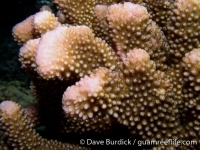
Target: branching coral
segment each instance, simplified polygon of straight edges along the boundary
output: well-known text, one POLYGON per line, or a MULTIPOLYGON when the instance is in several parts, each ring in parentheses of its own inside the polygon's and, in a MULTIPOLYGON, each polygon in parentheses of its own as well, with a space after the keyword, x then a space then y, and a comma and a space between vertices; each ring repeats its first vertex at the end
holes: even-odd
MULTIPOLYGON (((55 149, 60 150, 69 149, 67 150, 74 149, 82 149, 81 147, 74 145, 66 144, 56 141, 44 139, 34 130, 32 128, 33 125, 19 105, 11 101, 5 101, 0 104, 1 118, 1 127, 2 125, 6 132, 6 136, 4 140, 6 147, 10 147, 8 149, 15 147, 15 149, 27 149, 34 150, 39 149, 46 150, 55 149), (20 130, 16 130, 17 127, 20 130), (8 146, 11 145, 13 146, 8 146)), ((4 145, 3 141, 1 145, 4 145)))
POLYGON ((62 13, 62 23, 49 11, 45 10, 34 15, 12 28, 14 37, 22 45, 19 56, 23 67, 31 77, 31 90, 38 100, 37 109, 33 106, 26 109, 25 114, 20 106, 13 102, 7 101, 0 105, 2 129, 5 133, 2 148, 19 148, 26 147, 33 150, 40 140, 46 145, 51 144, 69 150, 67 142, 71 142, 67 137, 72 135, 87 136, 108 136, 114 139, 119 128, 129 133, 125 137, 146 140, 160 140, 177 139, 183 141, 192 140, 197 142, 189 145, 170 143, 166 145, 151 145, 151 149, 200 149, 200 144, 200 72, 199 19, 200 5, 198 0, 150 0, 125 2, 115 1, 86 0, 72 1, 52 0, 58 6, 60 17, 62 13), (31 141, 25 141, 29 144, 24 145, 19 136, 13 137, 13 133, 21 132, 30 134, 31 141), (42 137, 34 130, 38 126, 45 126, 45 134, 51 141, 42 137), (13 115, 17 115, 18 126, 13 125, 13 115), (23 126, 28 126, 27 129, 21 130, 23 126), (55 140, 59 140, 63 143, 59 144, 55 140), (17 110, 10 111, 16 106, 17 110), (29 125, 32 120, 33 126, 29 125), (24 26, 25 30, 21 31, 24 26))

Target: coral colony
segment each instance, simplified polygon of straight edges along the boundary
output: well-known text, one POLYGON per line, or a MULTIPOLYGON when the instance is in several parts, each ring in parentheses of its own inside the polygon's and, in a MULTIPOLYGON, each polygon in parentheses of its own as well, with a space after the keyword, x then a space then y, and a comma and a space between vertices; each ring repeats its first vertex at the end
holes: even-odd
MULTIPOLYGON (((88 135, 109 137, 115 139, 116 135, 120 138, 120 130, 126 131, 128 139, 132 142, 137 142, 137 146, 143 146, 148 141, 154 141, 150 148, 155 150, 168 149, 183 150, 200 149, 200 0, 130 0, 129 2, 113 0, 75 0, 51 0, 57 7, 58 11, 55 16, 47 6, 42 7, 40 12, 33 15, 16 25, 13 29, 13 36, 20 46, 19 60, 31 79, 31 90, 38 102, 24 109, 17 103, 10 101, 5 101, 0 104, 0 127, 4 134, 1 143, 0 150, 59 150, 96 149, 83 143, 70 140, 70 135, 84 135, 88 135), (45 128, 43 132, 37 128, 41 126, 45 128), (162 144, 161 140, 164 141, 168 140, 168 144, 162 144), (191 140, 195 143, 187 143, 191 140)), ((91 137, 87 142, 103 145, 107 140, 93 141, 91 137)), ((121 139, 124 144, 128 142, 121 139)))

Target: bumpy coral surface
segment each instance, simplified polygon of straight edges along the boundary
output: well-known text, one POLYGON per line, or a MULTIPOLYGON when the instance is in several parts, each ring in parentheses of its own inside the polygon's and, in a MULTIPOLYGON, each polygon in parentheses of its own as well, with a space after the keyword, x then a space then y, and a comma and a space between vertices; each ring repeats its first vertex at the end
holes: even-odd
POLYGON ((41 9, 41 11, 18 24, 13 29, 13 35, 17 42, 22 45, 19 55, 19 60, 31 79, 31 91, 37 99, 37 104, 32 105, 24 110, 16 103, 9 101, 1 102, 0 107, 0 128, 4 134, 1 144, 0 149, 46 149, 50 150, 57 149, 100 149, 104 148, 85 144, 78 146, 80 139, 94 138, 102 140, 109 139, 115 140, 128 137, 131 141, 137 140, 136 144, 121 149, 136 149, 137 145, 142 149, 181 149, 200 149, 200 40, 200 2, 196 0, 134 0, 128 1, 80 0, 76 1, 64 0, 51 0, 58 8, 57 18, 49 9, 41 9), (143 141, 162 141, 168 141, 167 144, 158 143, 148 144, 143 141))

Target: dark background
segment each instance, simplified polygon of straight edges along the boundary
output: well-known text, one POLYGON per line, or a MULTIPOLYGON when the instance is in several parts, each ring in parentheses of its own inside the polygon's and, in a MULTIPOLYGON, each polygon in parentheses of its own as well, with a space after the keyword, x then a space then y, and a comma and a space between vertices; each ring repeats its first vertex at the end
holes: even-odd
POLYGON ((0 40, 2 40, 6 37, 11 35, 11 31, 13 26, 19 22, 20 22, 29 16, 33 14, 37 11, 36 4, 36 0, 3 0, 1 1, 0 10, 0 19, 1 17, 0 26, 0 40))
POLYGON ((17 42, 15 42, 12 36, 12 28, 18 23, 22 21, 31 15, 35 14, 38 10, 39 9, 35 6, 39 0, 2 0, 0 6, 0 102, 6 100, 12 100, 17 102, 24 106, 33 101, 33 98, 30 92, 29 87, 30 81, 28 75, 21 69, 21 65, 18 59, 20 58, 18 56, 19 52, 20 46, 18 46, 17 42), (26 102, 26 104, 23 103, 26 102))
POLYGON ((1 1, 0 10, 0 81, 2 81, 24 80, 24 78, 23 71, 19 68, 21 68, 18 59, 19 48, 20 48, 14 40, 12 36, 12 30, 13 26, 27 18, 29 16, 36 13, 37 11, 36 4, 36 0, 3 0, 1 1))

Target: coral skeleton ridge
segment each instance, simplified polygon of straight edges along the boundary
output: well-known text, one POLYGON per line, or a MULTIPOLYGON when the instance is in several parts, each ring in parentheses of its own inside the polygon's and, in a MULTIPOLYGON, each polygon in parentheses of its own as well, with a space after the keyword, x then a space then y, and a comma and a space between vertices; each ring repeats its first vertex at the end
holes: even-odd
MULTIPOLYGON (((97 149, 87 145, 78 145, 81 138, 94 137, 116 139, 122 138, 120 134, 124 132, 123 137, 145 141, 176 139, 180 141, 193 141, 194 143, 177 145, 173 143, 165 145, 151 145, 147 148, 155 150, 168 149, 183 150, 200 149, 200 27, 200 0, 132 0, 126 1, 120 0, 79 0, 75 1, 65 0, 51 0, 57 7, 58 13, 54 15, 47 6, 42 7, 41 11, 29 17, 13 27, 13 36, 20 46, 19 59, 22 67, 30 77, 31 81, 30 86, 31 91, 37 99, 37 104, 32 104, 27 108, 23 108, 11 100, 2 102, 0 106, 0 130, 4 133, 1 141, 0 150, 34 150, 38 149, 44 150, 97 149), (40 127, 45 127, 41 132, 40 127)), ((132 146, 132 149, 137 149, 137 146, 132 146)), ((145 149, 147 147, 139 147, 145 149)))

